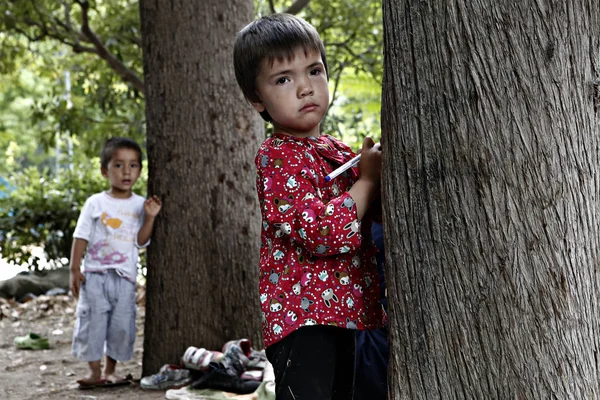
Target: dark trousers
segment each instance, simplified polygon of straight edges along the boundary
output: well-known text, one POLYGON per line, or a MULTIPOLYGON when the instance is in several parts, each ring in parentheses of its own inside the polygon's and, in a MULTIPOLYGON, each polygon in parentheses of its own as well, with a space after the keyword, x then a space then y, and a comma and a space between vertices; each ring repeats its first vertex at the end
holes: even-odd
POLYGON ((322 325, 302 327, 266 349, 266 354, 275 371, 276 400, 352 400, 354 383, 355 341, 355 331, 348 329, 322 325))
POLYGON ((354 392, 354 400, 387 400, 387 373, 389 358, 388 336, 387 327, 375 330, 357 331, 356 336, 356 372, 354 392))
MULTIPOLYGON (((385 327, 376 330, 362 331, 357 332, 356 337, 356 362, 354 396, 354 400, 387 400, 387 374, 389 359, 388 330, 385 327)), ((379 277, 382 300, 382 304, 387 313, 387 300, 385 296, 384 251, 383 228, 381 224, 374 223, 372 227, 372 236, 378 250, 377 259, 379 277)))

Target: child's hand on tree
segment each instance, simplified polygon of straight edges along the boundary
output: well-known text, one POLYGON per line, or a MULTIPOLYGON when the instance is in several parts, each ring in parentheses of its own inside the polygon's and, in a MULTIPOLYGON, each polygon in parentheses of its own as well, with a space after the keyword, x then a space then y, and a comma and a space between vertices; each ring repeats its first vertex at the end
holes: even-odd
POLYGON ((359 178, 348 192, 356 204, 357 219, 362 220, 370 205, 380 191, 381 165, 382 158, 381 153, 381 148, 380 144, 375 144, 372 138, 368 137, 364 139, 362 147, 359 152, 361 156, 358 166, 359 172, 359 178))
POLYGON ((161 200, 155 195, 153 195, 144 202, 144 211, 146 215, 146 216, 155 217, 157 216, 161 208, 162 204, 161 200))
POLYGON ((366 179, 378 185, 380 184, 382 156, 381 153, 382 149, 380 144, 375 144, 371 137, 366 137, 363 142, 363 146, 359 151, 361 158, 358 166, 360 173, 360 179, 366 179))

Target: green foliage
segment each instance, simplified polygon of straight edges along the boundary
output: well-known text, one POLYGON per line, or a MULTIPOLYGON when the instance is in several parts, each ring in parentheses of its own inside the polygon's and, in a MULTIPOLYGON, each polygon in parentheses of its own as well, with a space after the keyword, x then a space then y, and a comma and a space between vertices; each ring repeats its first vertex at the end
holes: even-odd
POLYGON ((331 72, 330 77, 333 86, 332 93, 333 102, 324 124, 323 131, 337 136, 355 149, 359 148, 365 136, 371 136, 378 142, 380 137, 380 121, 381 85, 383 70, 383 37, 382 8, 380 0, 363 1, 332 0, 311 2, 304 12, 304 17, 315 26, 325 44, 331 72))
POLYGON ((362 1, 331 0, 311 2, 304 12, 304 17, 315 26, 326 46, 328 59, 332 65, 332 76, 349 67, 355 73, 363 73, 374 78, 376 82, 381 82, 383 71, 383 43, 382 6, 380 0, 362 1))
POLYGON ((335 104, 330 110, 323 124, 322 131, 340 137, 347 144, 354 149, 360 148, 365 137, 370 136, 378 143, 381 136, 380 119, 381 97, 381 86, 374 84, 372 77, 362 73, 353 73, 349 71, 344 78, 344 91, 335 99, 335 104))
POLYGON ((30 85, 36 88, 35 93, 28 93, 29 107, 27 116, 8 126, 1 124, 6 108, 0 108, 0 143, 13 137, 22 149, 33 136, 38 146, 33 150, 52 153, 57 137, 79 137, 80 151, 89 156, 95 155, 100 145, 110 136, 118 135, 131 137, 141 142, 145 136, 143 95, 135 85, 122 79, 120 73, 110 66, 91 38, 98 39, 102 48, 122 65, 122 71, 128 71, 134 76, 141 77, 143 68, 139 34, 139 14, 137 1, 119 0, 102 0, 90 1, 87 13, 91 34, 84 30, 83 19, 84 2, 77 1, 31 0, 10 0, 0 2, 0 41, 3 50, 0 54, 0 80, 15 88, 23 84, 23 71, 28 71, 30 85), (13 134, 18 130, 29 130, 29 134, 24 137, 13 134))
MULTIPOLYGON (((11 176, 5 189, 9 193, 7 197, 0 199, 0 251, 4 259, 20 264, 26 263, 36 269, 38 260, 32 254, 33 247, 42 247, 48 260, 69 259, 73 232, 81 209, 86 199, 93 194, 107 189, 107 180, 100 174, 99 159, 97 158, 62 170, 55 176, 47 169, 40 170, 34 167, 30 167, 11 176)), ((146 185, 146 175, 144 174, 133 189, 140 194, 144 194, 146 185)))

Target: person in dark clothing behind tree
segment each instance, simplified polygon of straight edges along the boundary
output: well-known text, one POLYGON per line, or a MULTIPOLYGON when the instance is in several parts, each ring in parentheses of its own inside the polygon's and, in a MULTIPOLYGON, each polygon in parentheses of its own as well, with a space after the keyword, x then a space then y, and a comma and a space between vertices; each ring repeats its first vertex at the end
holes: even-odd
MULTIPOLYGON (((354 400, 387 400, 387 374, 389 357, 388 328, 386 326, 380 329, 359 331, 356 334, 356 351, 355 374, 354 400)), ((384 245, 382 224, 373 223, 372 230, 372 236, 378 251, 377 260, 381 294, 381 303, 387 313, 388 307, 385 287, 384 264, 384 245)))

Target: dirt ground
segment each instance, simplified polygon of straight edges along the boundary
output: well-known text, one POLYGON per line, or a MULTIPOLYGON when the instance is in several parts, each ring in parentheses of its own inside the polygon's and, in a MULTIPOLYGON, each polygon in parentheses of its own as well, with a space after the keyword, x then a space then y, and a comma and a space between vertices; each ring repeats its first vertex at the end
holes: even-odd
MULTIPOLYGON (((152 400, 165 398, 165 391, 144 391, 137 385, 85 390, 79 390, 75 381, 87 373, 87 364, 76 360, 71 354, 71 340, 75 316, 76 301, 72 297, 64 296, 41 296, 27 303, 19 304, 0 299, 0 400, 59 399, 144 399, 152 400), (33 332, 49 337, 50 350, 17 350, 13 344, 14 337, 23 335, 33 332)), ((118 365, 118 373, 123 376, 131 373, 135 379, 140 380, 142 358, 144 310, 143 306, 138 306, 137 327, 138 331, 133 360, 118 365)))

